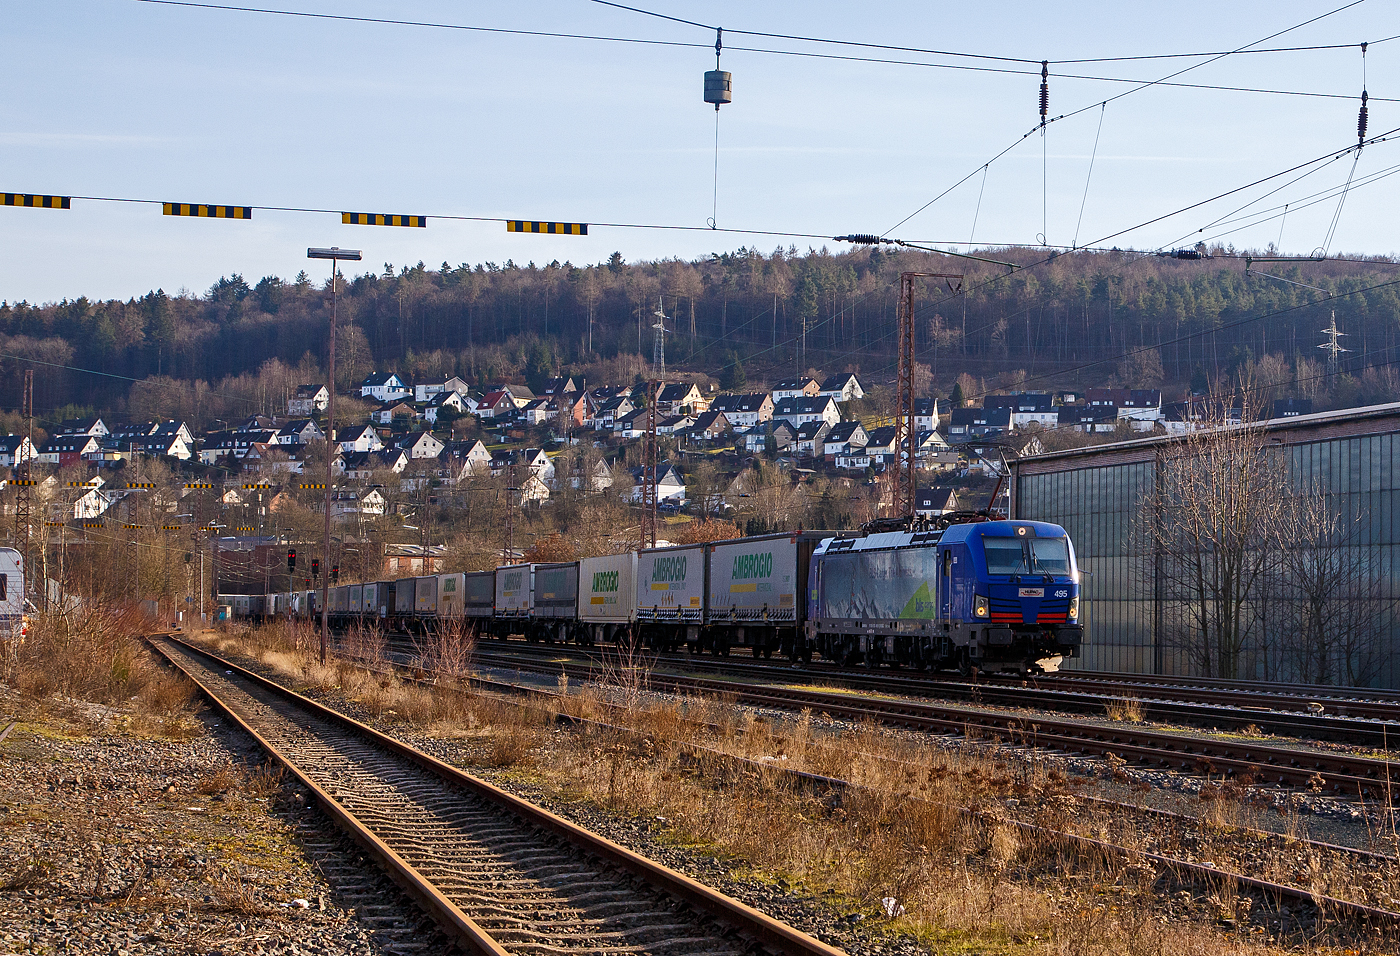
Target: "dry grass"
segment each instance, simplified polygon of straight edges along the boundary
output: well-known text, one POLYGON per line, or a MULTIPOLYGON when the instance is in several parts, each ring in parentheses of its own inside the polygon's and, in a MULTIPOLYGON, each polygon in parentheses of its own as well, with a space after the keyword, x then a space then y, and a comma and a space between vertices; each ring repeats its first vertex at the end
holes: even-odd
MULTIPOLYGON (((550 735, 553 709, 411 685, 340 661, 325 666, 262 639, 261 659, 291 680, 333 687, 382 718, 449 735, 475 734, 485 739, 476 756, 481 766, 529 768, 535 780, 560 796, 590 801, 618 813, 665 822, 671 840, 720 855, 759 878, 796 886, 864 914, 869 924, 915 933, 939 952, 1009 952, 1055 956, 1199 956, 1220 953, 1262 954, 1286 951, 1217 929, 1212 921, 1242 917, 1250 902, 1225 884, 1189 911, 1168 915, 1155 888, 1160 875, 1149 865, 1091 851, 1042 831, 1026 831, 1010 823, 1008 805, 1019 802, 1019 820, 1130 845, 1134 835, 1090 818, 1062 773, 1052 767, 1001 757, 994 747, 979 756, 956 748, 941 749, 867 724, 838 735, 817 727, 810 714, 776 723, 715 698, 657 703, 644 693, 645 661, 619 661, 613 687, 588 687, 557 702, 557 709, 623 727, 550 735), (833 794, 799 788, 791 777, 767 768, 791 768, 848 780, 860 786, 833 794), (753 762, 740 765, 711 751, 722 751, 753 762)), ((1243 811, 1232 786, 1223 785, 1208 809, 1223 827, 1238 822, 1243 811)))
POLYGON ((1108 701, 1105 706, 1106 715, 1109 719, 1137 724, 1144 722, 1144 715, 1141 701, 1134 698, 1116 698, 1108 701))
POLYGON ((130 728, 140 733, 184 738, 195 732, 190 716, 195 694, 194 685, 164 667, 142 643, 140 638, 154 627, 140 612, 122 606, 91 602, 74 611, 48 611, 37 616, 27 639, 9 655, 7 681, 32 704, 41 707, 64 700, 93 702, 124 709, 131 715, 130 728))

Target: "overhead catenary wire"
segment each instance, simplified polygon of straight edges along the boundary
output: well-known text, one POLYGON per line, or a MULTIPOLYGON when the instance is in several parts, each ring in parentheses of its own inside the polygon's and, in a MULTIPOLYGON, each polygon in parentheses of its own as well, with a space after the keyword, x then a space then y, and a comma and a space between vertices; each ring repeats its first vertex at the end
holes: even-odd
MULTIPOLYGON (((196 0, 131 0, 140 3, 219 11, 368 24, 462 31, 501 35, 631 44, 688 49, 705 49, 709 43, 554 31, 482 26, 434 21, 315 12, 279 8, 203 2, 196 0)), ((805 51, 729 45, 730 50, 755 54, 972 72, 983 72, 1016 75, 1038 75, 1039 69, 1022 69, 844 55, 805 51)), ((1189 83, 1083 74, 1055 73, 1064 79, 1125 84, 1153 84, 1163 86, 1274 95, 1339 99, 1356 99, 1350 94, 1189 83)), ((905 48, 889 45, 813 40, 838 44, 920 52, 932 55, 1032 64, 1041 62, 1023 58, 905 48)), ((1164 57, 1186 57, 1232 55, 1257 52, 1283 52, 1356 48, 1360 43, 1262 50, 1226 51, 1222 54, 1205 53, 1169 54, 1164 57)), ((1149 56, 1080 60, 1051 60, 1049 63, 1111 62, 1116 59, 1133 60, 1162 58, 1149 56)), ((731 29, 732 33, 759 36, 769 36, 760 32, 731 29)), ((665 18, 710 29, 715 27, 659 15, 665 18)), ((1368 42, 1372 45, 1398 39, 1398 35, 1368 42)), ((1383 101, 1400 102, 1399 98, 1383 101)))
POLYGON ((1081 206, 1071 246, 1077 248, 1078 244, 1078 239, 1087 202, 1091 180, 1106 111, 1107 101, 1101 104, 1101 112, 1092 149, 1081 206))

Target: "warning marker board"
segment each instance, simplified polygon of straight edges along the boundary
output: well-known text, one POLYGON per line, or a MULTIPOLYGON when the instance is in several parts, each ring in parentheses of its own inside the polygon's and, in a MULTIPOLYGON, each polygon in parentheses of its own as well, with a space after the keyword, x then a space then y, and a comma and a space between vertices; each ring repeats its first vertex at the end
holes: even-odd
POLYGON ((7 206, 14 206, 35 208, 66 209, 71 209, 71 197, 27 194, 2 193, 0 197, 0 204, 7 206))
POLYGON ((507 220, 507 232, 568 235, 588 235, 588 223, 568 223, 507 220))
POLYGON ((427 224, 427 217, 419 215, 400 215, 360 213, 342 212, 342 224, 425 228, 427 224))
POLYGON ((240 206, 214 205, 171 203, 163 203, 163 214, 169 216, 199 217, 233 219, 252 219, 252 207, 240 206))

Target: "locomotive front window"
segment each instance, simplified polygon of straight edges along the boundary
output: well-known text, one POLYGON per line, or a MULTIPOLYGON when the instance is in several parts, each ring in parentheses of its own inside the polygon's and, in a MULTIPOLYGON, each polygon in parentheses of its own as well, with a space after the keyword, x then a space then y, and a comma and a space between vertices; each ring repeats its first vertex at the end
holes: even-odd
POLYGON ((1029 540, 1034 573, 1046 573, 1056 575, 1070 575, 1070 570, 1067 540, 1063 538, 1034 538, 1029 540))
POLYGON ((1024 544, 1022 540, 1017 538, 1009 538, 983 537, 983 543, 988 573, 995 575, 1008 575, 1029 573, 1024 544))

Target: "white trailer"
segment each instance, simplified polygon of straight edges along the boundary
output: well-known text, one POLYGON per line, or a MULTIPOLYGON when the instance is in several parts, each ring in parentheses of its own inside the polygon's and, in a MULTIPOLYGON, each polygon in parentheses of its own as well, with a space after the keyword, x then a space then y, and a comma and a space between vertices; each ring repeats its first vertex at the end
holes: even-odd
POLYGON ((494 630, 497 636, 504 637, 510 633, 523 633, 528 623, 532 598, 534 564, 519 564, 498 567, 495 572, 494 621, 494 630))
POLYGON ((22 627, 24 618, 25 583, 24 578, 23 557, 18 550, 11 548, 0 548, 0 627, 8 631, 22 627))
POLYGON ((462 616, 465 575, 460 573, 438 575, 438 617, 443 620, 462 616))
POLYGON ((634 551, 626 553, 583 559, 579 562, 578 619, 583 625, 582 637, 588 644, 616 640, 619 633, 634 625, 637 619, 637 594, 636 589, 637 555, 634 551))
POLYGON ((673 649, 683 643, 699 648, 706 592, 706 552, 708 545, 697 544, 671 548, 645 550, 638 553, 635 589, 639 629, 650 647, 673 649))

